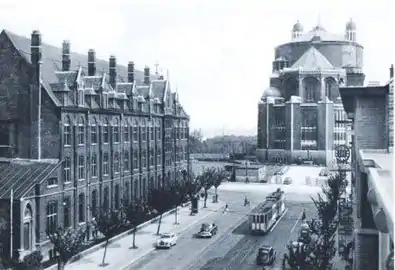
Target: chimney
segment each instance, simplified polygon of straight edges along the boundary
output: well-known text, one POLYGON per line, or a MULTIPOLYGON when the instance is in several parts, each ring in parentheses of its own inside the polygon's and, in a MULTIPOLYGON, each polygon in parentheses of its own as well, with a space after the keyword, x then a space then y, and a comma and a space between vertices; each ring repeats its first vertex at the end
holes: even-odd
POLYGON ((70 42, 66 40, 64 40, 62 44, 62 71, 69 71, 70 69, 71 64, 70 53, 70 42))
POLYGON ((130 83, 134 82, 134 62, 130 61, 128 64, 128 82, 132 82, 130 83))
POLYGON ((41 35, 39 31, 38 30, 34 30, 31 35, 31 63, 34 65, 38 65, 42 63, 41 58, 41 35))
POLYGON ((115 90, 116 88, 116 78, 117 74, 116 69, 116 60, 115 56, 110 56, 109 61, 109 82, 113 89, 115 90))
POLYGON ((144 71, 144 84, 149 85, 150 83, 150 68, 147 66, 145 66, 144 71))
POLYGON ((91 48, 88 52, 88 76, 94 76, 96 73, 96 55, 94 50, 92 49, 91 48))
POLYGON ((390 78, 391 80, 394 76, 394 66, 395 65, 391 64, 390 69, 390 78))

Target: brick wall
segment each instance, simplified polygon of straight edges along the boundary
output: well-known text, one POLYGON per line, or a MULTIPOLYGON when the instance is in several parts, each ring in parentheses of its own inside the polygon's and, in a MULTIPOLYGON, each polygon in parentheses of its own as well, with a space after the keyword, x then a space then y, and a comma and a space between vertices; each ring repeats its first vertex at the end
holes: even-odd
POLYGON ((387 148, 386 127, 386 99, 384 96, 380 97, 376 96, 359 96, 356 102, 355 117, 354 127, 356 142, 356 147, 359 149, 385 149, 387 148))

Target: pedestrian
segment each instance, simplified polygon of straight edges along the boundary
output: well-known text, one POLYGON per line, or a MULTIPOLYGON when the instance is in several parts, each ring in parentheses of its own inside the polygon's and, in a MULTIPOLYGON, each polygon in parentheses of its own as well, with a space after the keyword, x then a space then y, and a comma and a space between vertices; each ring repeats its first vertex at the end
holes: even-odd
POLYGON ((224 209, 223 213, 228 212, 228 204, 226 204, 224 209))
POLYGON ((306 218, 305 209, 303 209, 301 219, 303 222, 306 218))

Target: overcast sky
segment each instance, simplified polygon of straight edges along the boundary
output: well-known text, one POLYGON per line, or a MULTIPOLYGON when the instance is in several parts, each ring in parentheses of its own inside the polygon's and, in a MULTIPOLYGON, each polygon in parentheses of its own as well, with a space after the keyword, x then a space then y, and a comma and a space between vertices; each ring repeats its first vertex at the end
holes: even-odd
POLYGON ((182 104, 191 117, 191 128, 201 128, 205 137, 223 133, 256 134, 257 104, 263 90, 268 86, 275 46, 290 40, 292 25, 299 19, 307 32, 316 25, 319 17, 323 27, 330 32, 344 35, 345 23, 351 18, 357 23, 357 39, 364 47, 364 70, 368 81, 374 80, 384 82, 389 79, 389 65, 395 62, 394 0, 359 1, 355 0, 337 0, 325 1, 303 0, 296 1, 288 0, 267 1, 261 0, 125 0, 97 1, 83 0, 54 1, 36 0, 0 0, 0 27, 28 37, 33 29, 40 29, 44 42, 60 46, 63 39, 71 40, 71 50, 85 53, 91 48, 95 49, 98 57, 108 59, 110 54, 116 55, 119 63, 125 64, 132 59, 141 70, 147 63, 154 71, 154 65, 157 60, 161 67, 168 70, 173 90, 177 87, 182 104))

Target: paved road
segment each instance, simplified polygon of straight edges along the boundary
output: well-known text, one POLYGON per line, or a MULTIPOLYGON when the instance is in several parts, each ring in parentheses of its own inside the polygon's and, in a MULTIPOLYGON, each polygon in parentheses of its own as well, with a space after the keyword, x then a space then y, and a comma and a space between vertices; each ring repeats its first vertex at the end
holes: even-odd
MULTIPOLYGON (((270 244, 277 250, 278 256, 276 263, 272 269, 278 269, 281 265, 281 260, 285 245, 292 239, 296 238, 299 228, 297 221, 300 216, 302 209, 305 208, 308 216, 314 214, 314 206, 309 202, 303 205, 300 201, 296 202, 289 201, 287 206, 288 210, 272 232, 265 236, 250 236, 246 215, 251 209, 242 205, 244 197, 240 192, 224 191, 219 194, 221 200, 228 202, 230 211, 229 213, 215 212, 198 224, 192 227, 179 237, 177 245, 169 250, 162 250, 154 251, 131 265, 129 269, 152 269, 175 270, 200 269, 204 270, 227 269, 247 270, 250 269, 260 269, 255 263, 257 248, 263 244, 270 244), (199 230, 202 222, 214 222, 218 225, 219 229, 218 234, 211 239, 197 239, 192 236, 199 230)), ((249 194, 248 197, 252 202, 252 206, 261 202, 265 195, 259 195, 249 194)))

